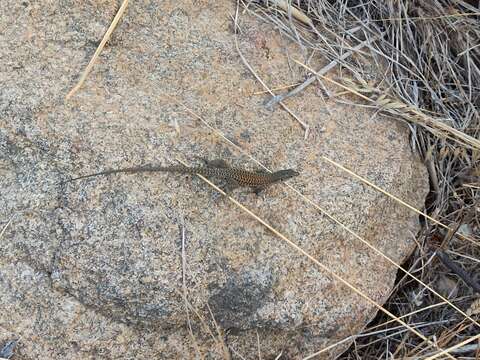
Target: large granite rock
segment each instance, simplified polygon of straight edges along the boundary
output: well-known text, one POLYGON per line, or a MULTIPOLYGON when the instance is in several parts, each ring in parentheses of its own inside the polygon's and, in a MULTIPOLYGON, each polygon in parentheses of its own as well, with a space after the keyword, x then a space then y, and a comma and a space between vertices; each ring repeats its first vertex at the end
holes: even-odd
MULTIPOLYGON (((0 344, 19 338, 15 355, 17 359, 154 358, 194 358, 198 352, 208 357, 226 358, 226 352, 248 358, 273 357, 282 352, 287 358, 307 355, 361 330, 376 312, 371 305, 322 271, 197 178, 170 174, 118 175, 62 184, 72 176, 113 168, 148 163, 172 164, 177 157, 191 161, 197 156, 229 159, 235 166, 256 167, 243 156, 167 96, 174 96, 203 117, 249 153, 273 169, 293 167, 302 173, 290 183, 394 260, 399 263, 412 251, 417 216, 321 160, 322 154, 331 157, 420 208, 427 188, 426 172, 410 151, 407 130, 362 108, 321 101, 314 86, 287 103, 314 129, 306 141, 299 125, 281 109, 269 113, 262 105, 266 97, 251 94, 261 89, 239 59, 234 46, 230 16, 235 10, 233 2, 194 1, 132 2, 110 42, 82 89, 67 103, 64 96, 76 82, 117 10, 117 2, 33 1, 1 1, 0 8, 0 224, 4 229, 0 262, 0 344), (185 228, 186 283, 194 342, 188 331, 186 306, 182 296, 181 223, 185 228)), ((280 185, 270 188, 260 197, 243 190, 234 191, 234 196, 328 267, 380 303, 388 297, 397 269, 329 220, 287 188, 280 185)), ((272 87, 301 80, 302 70, 288 63, 288 56, 301 59, 302 51, 269 26, 251 18, 242 18, 240 45, 249 61, 272 87)), ((333 356, 345 349, 340 345, 324 356, 333 356)))

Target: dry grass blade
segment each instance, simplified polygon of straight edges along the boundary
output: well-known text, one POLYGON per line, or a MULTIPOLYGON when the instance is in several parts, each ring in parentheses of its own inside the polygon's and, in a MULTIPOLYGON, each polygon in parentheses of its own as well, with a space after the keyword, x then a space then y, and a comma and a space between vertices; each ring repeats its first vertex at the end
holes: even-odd
POLYGON ((186 257, 185 234, 185 226, 182 220, 181 230, 182 258, 182 283, 183 299, 184 301, 187 320, 187 324, 189 332, 189 334, 193 344, 198 357, 203 358, 199 348, 198 343, 192 329, 191 321, 189 312, 188 307, 189 302, 188 301, 186 279, 186 257))
POLYGON ((278 7, 293 17, 297 20, 305 24, 306 25, 313 26, 312 20, 307 16, 300 10, 292 5, 291 2, 284 0, 270 0, 270 4, 271 4, 278 7))
POLYGON ((262 359, 261 350, 260 338, 259 335, 258 330, 256 330, 257 346, 258 356, 258 360, 261 360, 262 359))
POLYGON ((123 1, 118 11, 109 27, 106 32, 89 63, 85 69, 78 82, 70 91, 66 96, 66 100, 69 100, 78 90, 83 84, 98 58, 103 49, 110 37, 121 18, 128 4, 129 0, 123 0, 123 1))
MULTIPOLYGON (((294 84, 279 86, 276 87, 271 89, 272 92, 291 88, 294 87, 296 87, 302 84, 303 83, 296 83, 294 84)), ((267 90, 264 90, 260 91, 256 91, 250 94, 253 95, 263 95, 269 93, 269 91, 267 90)))
MULTIPOLYGON (((222 345, 223 339, 217 339, 217 338, 210 328, 206 321, 200 313, 188 300, 184 301, 185 305, 189 308, 192 313, 194 313, 197 318, 200 322, 201 327, 205 334, 208 334, 218 348, 222 348, 222 345)), ((177 289, 173 290, 183 299, 185 299, 183 295, 183 292, 177 289)))
POLYGON ((308 360, 316 358, 322 354, 325 353, 342 344, 354 340, 354 338, 353 336, 349 336, 326 347, 318 351, 303 358, 301 359, 304 360, 308 360))
POLYGON ((2 229, 0 233, 0 239, 2 238, 7 229, 11 223, 13 219, 13 215, 7 222, 2 229))
POLYGON ((221 349, 223 357, 224 360, 230 360, 231 358, 230 352, 224 340, 224 336, 222 331, 215 318, 209 304, 207 301, 206 305, 213 323, 215 328, 221 349))

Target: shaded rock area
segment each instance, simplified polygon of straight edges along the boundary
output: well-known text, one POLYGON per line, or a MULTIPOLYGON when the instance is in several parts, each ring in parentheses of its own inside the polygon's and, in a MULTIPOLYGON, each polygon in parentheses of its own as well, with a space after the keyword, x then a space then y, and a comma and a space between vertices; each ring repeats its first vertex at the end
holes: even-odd
MULTIPOLYGON (((288 182, 399 264, 414 247, 413 236, 418 228, 417 216, 321 160, 322 154, 334 159, 413 205, 421 208, 427 188, 426 171, 410 150, 407 130, 364 109, 319 99, 320 88, 313 86, 287 104, 313 129, 307 141, 299 124, 280 108, 272 112, 264 108, 265 95, 253 93, 262 90, 241 61, 235 48, 231 16, 236 11, 232 1, 196 1, 132 2, 109 43, 81 90, 67 103, 65 97, 89 61, 118 7, 117 2, 34 1, 1 1, 0 8, 0 216, 2 251, 0 266, 0 346, 16 339, 15 357, 19 359, 194 358, 199 352, 208 358, 242 357, 257 358, 259 351, 266 360, 281 353, 287 358, 306 356, 361 330, 375 314, 375 308, 293 249, 198 178, 174 174, 115 175, 62 183, 71 177, 112 168, 150 163, 172 164, 179 158, 195 164, 195 157, 222 158, 239 167, 258 169, 255 164, 172 100, 171 96, 195 111, 246 152, 272 169, 296 168, 302 175, 288 182), (182 227, 185 231, 185 279, 188 308, 182 296, 182 227)), ((240 188, 233 196, 329 268, 381 304, 387 299, 397 270, 286 187, 277 184, 258 196, 240 188)), ((252 18, 242 17, 239 45, 246 58, 272 88, 301 81, 304 71, 288 62, 288 58, 304 59, 305 53, 270 26, 252 18)), ((330 357, 344 350, 345 343, 322 356, 330 357)))

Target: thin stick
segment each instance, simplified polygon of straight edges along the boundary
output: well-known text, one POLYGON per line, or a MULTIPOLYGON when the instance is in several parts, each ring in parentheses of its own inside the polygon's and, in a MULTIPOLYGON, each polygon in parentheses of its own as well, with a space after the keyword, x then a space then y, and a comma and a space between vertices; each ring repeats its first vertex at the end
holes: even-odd
POLYGON ((288 14, 293 16, 293 17, 306 25, 313 27, 313 23, 311 19, 300 10, 292 5, 290 1, 282 0, 270 0, 270 2, 283 10, 288 14))
POLYGON ((2 231, 0 233, 0 239, 2 238, 6 230, 11 223, 13 219, 13 216, 12 216, 5 225, 2 229, 2 231))
POLYGON ((258 331, 258 329, 256 329, 257 346, 258 356, 258 360, 262 360, 261 352, 260 339, 258 331))
POLYGON ((185 226, 182 220, 181 230, 181 234, 182 248, 181 252, 182 256, 182 283, 183 297, 185 305, 185 309, 187 318, 187 323, 189 331, 190 336, 192 340, 195 350, 200 358, 203 358, 199 349, 197 341, 193 333, 190 316, 188 309, 187 291, 186 282, 186 260, 185 237, 185 226))
POLYGON ((351 335, 326 347, 321 350, 318 351, 303 358, 301 359, 304 360, 309 360, 318 356, 321 354, 330 350, 337 346, 338 346, 344 343, 355 339, 356 337, 351 335))
MULTIPOLYGON (((193 313, 197 316, 204 331, 209 334, 213 341, 217 344, 217 339, 211 330, 208 324, 206 324, 205 320, 199 312, 187 299, 187 305, 193 313)), ((174 290, 179 296, 183 298, 183 296, 182 291, 178 290, 179 289, 174 288, 174 290)))
POLYGON ((375 22, 396 21, 406 21, 419 20, 426 21, 443 19, 450 18, 454 18, 467 17, 476 16, 480 15, 480 12, 473 12, 469 13, 458 13, 449 15, 445 15, 432 17, 409 17, 401 18, 403 17, 398 17, 392 18, 394 17, 378 19, 370 19, 370 21, 375 22))
POLYGON ((66 96, 66 100, 69 100, 78 90, 83 84, 98 58, 105 45, 109 39, 114 30, 116 26, 123 14, 128 4, 129 0, 124 0, 113 20, 99 45, 90 61, 76 85, 70 91, 66 96))
MULTIPOLYGON (((324 75, 340 63, 352 55, 353 53, 358 51, 367 45, 370 45, 372 41, 375 41, 382 37, 386 33, 381 33, 381 34, 372 39, 368 39, 360 43, 354 47, 350 50, 346 52, 340 57, 332 61, 327 65, 315 73, 317 74, 324 75)), ((317 75, 314 75, 309 78, 303 83, 299 86, 292 90, 287 93, 274 96, 274 97, 265 104, 266 108, 271 110, 278 103, 288 98, 296 95, 302 91, 316 80, 317 80, 317 75)))
POLYGON ((211 309, 210 305, 206 301, 206 305, 212 319, 215 329, 220 340, 219 342, 223 353, 224 358, 222 359, 227 360, 231 360, 231 355, 227 345, 225 343, 223 334, 215 318, 211 309))
MULTIPOLYGON (((276 91, 290 88, 295 87, 301 85, 301 83, 294 83, 296 84, 285 85, 276 87, 271 89, 272 91, 276 91)), ((252 95, 262 95, 268 93, 270 93, 266 90, 261 90, 263 91, 257 91, 250 94, 252 95)))
MULTIPOLYGON (((244 64, 265 89, 273 96, 276 96, 273 92, 263 81, 260 77, 254 70, 243 55, 239 48, 237 34, 237 30, 238 24, 237 19, 238 13, 234 19, 235 31, 235 35, 234 37, 236 49, 241 59, 244 64)), ((296 115, 284 104, 281 101, 280 104, 284 110, 286 110, 302 127, 305 130, 304 135, 304 139, 307 139, 309 134, 309 125, 303 121, 296 115)), ((237 14, 238 12, 238 3, 237 5, 237 14)))

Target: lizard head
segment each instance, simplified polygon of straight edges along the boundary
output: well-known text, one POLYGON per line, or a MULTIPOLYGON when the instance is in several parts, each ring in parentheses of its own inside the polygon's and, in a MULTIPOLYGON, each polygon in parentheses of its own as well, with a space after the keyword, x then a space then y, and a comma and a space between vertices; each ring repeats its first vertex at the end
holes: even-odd
POLYGON ((284 170, 280 170, 273 173, 272 176, 275 182, 276 181, 283 181, 288 179, 299 175, 300 174, 296 171, 292 169, 288 169, 284 170))

